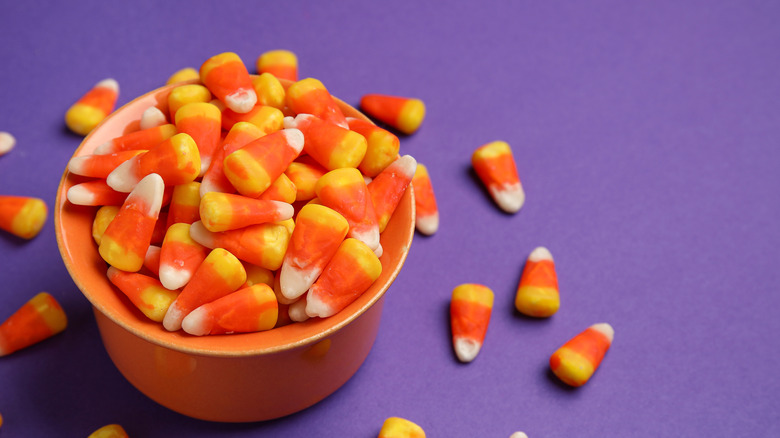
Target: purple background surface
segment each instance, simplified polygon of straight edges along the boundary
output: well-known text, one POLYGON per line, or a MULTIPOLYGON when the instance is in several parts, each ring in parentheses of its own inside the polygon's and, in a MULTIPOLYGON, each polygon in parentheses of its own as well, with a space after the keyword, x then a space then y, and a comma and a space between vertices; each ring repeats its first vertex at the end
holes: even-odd
POLYGON ((299 54, 301 76, 321 79, 333 94, 355 105, 368 92, 423 98, 429 113, 419 133, 401 139, 402 150, 428 166, 440 206, 441 226, 435 237, 416 236, 406 266, 388 293, 379 335, 364 366, 342 389, 314 407, 280 420, 250 424, 209 423, 181 416, 147 399, 119 374, 103 349, 89 304, 72 282, 57 252, 51 215, 40 236, 29 242, 0 234, 0 320, 41 290, 59 299, 70 319, 67 331, 39 345, 0 359, 0 436, 84 436, 107 423, 120 423, 135 437, 189 436, 376 436, 386 416, 402 416, 422 425, 429 437, 507 437, 518 429, 534 437, 595 436, 780 436, 779 318, 780 200, 780 3, 768 1, 671 1, 631 2, 603 0, 590 2, 307 2, 2 2, 0 15, 0 128, 17 136, 17 148, 0 158, 0 194, 40 196, 53 208, 58 181, 80 138, 65 130, 64 111, 98 80, 114 76, 121 86, 119 105, 163 84, 171 73, 223 51, 236 51, 253 71, 258 54, 283 47, 299 54), (469 365, 458 364, 451 349, 447 309, 452 288, 464 282, 484 283, 496 292, 494 312, 482 353, 469 365), (560 385, 548 371, 548 356, 569 338, 595 322, 610 322, 616 330, 614 343, 591 382, 576 391, 560 385), (511 144, 528 198, 517 215, 501 214, 469 171, 473 149, 498 138, 511 144), (548 320, 532 320, 515 313, 512 301, 526 255, 538 245, 548 246, 556 260, 562 300, 561 311, 548 320))

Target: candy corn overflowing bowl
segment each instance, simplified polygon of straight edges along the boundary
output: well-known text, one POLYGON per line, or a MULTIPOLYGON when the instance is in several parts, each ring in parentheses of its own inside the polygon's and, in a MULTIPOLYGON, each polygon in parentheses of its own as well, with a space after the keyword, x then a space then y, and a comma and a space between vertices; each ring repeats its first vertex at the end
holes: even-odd
MULTIPOLYGON (((66 169, 58 189, 55 211, 56 238, 63 260, 75 283, 92 305, 104 346, 115 365, 131 384, 156 402, 182 414, 209 421, 242 422, 267 420, 297 412, 319 402, 347 382, 365 360, 376 338, 383 305, 384 294, 398 274, 407 256, 413 235, 415 210, 412 189, 407 189, 381 237, 381 274, 368 290, 341 311, 327 318, 315 318, 261 332, 223 335, 191 336, 181 330, 168 332, 163 325, 144 316, 107 278, 108 265, 101 257, 92 236, 92 227, 97 207, 73 205, 66 199, 69 188, 88 179, 70 173, 66 169)), ((111 114, 86 137, 73 156, 91 155, 98 146, 114 138, 136 130, 143 112, 153 105, 167 113, 167 97, 175 85, 169 85, 140 96, 111 114)), ((336 99, 345 116, 368 120, 362 113, 336 99)))

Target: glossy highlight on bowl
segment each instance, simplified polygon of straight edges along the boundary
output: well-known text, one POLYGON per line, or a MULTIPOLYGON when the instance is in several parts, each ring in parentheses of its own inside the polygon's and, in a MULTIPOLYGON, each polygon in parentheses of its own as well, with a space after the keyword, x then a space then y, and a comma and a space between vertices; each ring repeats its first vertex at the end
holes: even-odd
MULTIPOLYGON (((130 383, 153 400, 173 410, 192 417, 211 421, 240 422, 267 420, 297 412, 318 402, 342 386, 358 369, 370 351, 376 336, 383 305, 384 294, 398 274, 408 254, 414 231, 414 201, 411 186, 406 192, 381 238, 383 271, 378 280, 352 304, 334 316, 323 319, 316 318, 258 333, 194 337, 181 331, 169 332, 160 324, 148 319, 120 292, 111 285, 106 276, 107 265, 100 256, 90 233, 96 208, 73 205, 67 201, 67 190, 73 185, 87 180, 66 171, 58 189, 54 217, 57 243, 65 265, 76 285, 92 305, 104 345, 113 362, 130 383)), ((153 105, 167 113, 167 94, 178 84, 159 88, 128 103, 109 116, 83 140, 73 156, 90 155, 98 145, 136 129, 143 111, 153 105)), ((362 113, 336 99, 345 115, 368 120, 362 113)))

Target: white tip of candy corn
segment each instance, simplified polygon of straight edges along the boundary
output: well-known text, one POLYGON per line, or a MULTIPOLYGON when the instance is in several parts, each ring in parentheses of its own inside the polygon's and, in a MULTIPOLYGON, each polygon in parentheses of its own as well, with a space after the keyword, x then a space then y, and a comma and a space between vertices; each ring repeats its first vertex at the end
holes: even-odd
POLYGON ((106 182, 110 187, 116 191, 126 193, 132 191, 139 182, 136 170, 142 154, 129 159, 115 168, 107 177, 106 182))
POLYGON ((366 244, 370 249, 375 250, 379 247, 380 243, 380 236, 378 224, 370 229, 366 230, 360 230, 350 229, 349 233, 349 237, 357 239, 366 244))
POLYGON ((590 328, 604 334, 607 339, 608 339, 610 344, 612 343, 614 336, 614 329, 610 324, 606 323, 599 323, 591 326, 590 328))
POLYGON ((117 81, 115 79, 111 78, 107 78, 107 79, 102 80, 95 85, 95 87, 99 87, 106 88, 113 90, 115 93, 119 93, 119 85, 117 81))
POLYGON ((182 322, 185 316, 186 316, 183 312, 178 306, 175 300, 170 306, 167 311, 163 320, 163 325, 166 330, 171 331, 175 331, 179 330, 182 326, 182 322))
POLYGON ((93 154, 98 155, 105 155, 110 154, 115 152, 114 142, 109 140, 97 146, 93 152, 93 154))
POLYGON ((404 155, 391 164, 396 172, 400 171, 402 173, 407 176, 408 179, 411 179, 416 171, 417 165, 416 159, 409 155, 404 155))
POLYGON ((438 230, 439 224, 439 216, 438 211, 434 213, 426 216, 417 216, 415 224, 417 230, 421 233, 425 235, 433 235, 438 230))
POLYGON ((381 244, 381 242, 377 247, 377 248, 373 250, 374 254, 379 258, 381 258, 383 254, 383 248, 381 244))
POLYGON ((68 171, 74 174, 79 175, 83 175, 85 170, 85 164, 90 158, 87 156, 77 156, 79 157, 74 157, 69 161, 68 166, 68 171))
POLYGON ((297 322, 302 322, 307 320, 311 317, 306 313, 307 299, 301 299, 289 305, 288 310, 288 315, 292 321, 297 322))
POLYGON ((508 438, 528 438, 528 436, 523 432, 519 431, 514 433, 508 438))
POLYGON ((302 151, 304 144, 304 136, 302 132, 298 129, 293 128, 289 128, 282 131, 289 145, 298 153, 302 151))
POLYGON ((290 204, 280 201, 271 201, 276 207, 279 218, 277 221, 282 221, 287 220, 293 218, 295 211, 294 207, 290 204))
POLYGON ((67 194, 67 198, 69 202, 75 205, 95 205, 95 194, 80 183, 69 188, 67 194))
POLYGON ((193 240, 201 245, 211 249, 213 249, 215 245, 214 241, 215 241, 213 233, 207 230, 201 221, 195 221, 190 227, 190 236, 193 240))
POLYGON ((0 156, 1 156, 9 152, 16 144, 16 140, 14 136, 7 132, 0 132, 0 156))
POLYGON ((525 194, 522 186, 518 183, 507 186, 504 186, 500 188, 491 188, 491 194, 495 201, 501 209, 508 213, 515 213, 520 210, 524 203, 525 199, 525 194))
POLYGON ((186 333, 197 336, 202 336, 209 333, 208 320, 209 318, 208 311, 201 306, 189 313, 181 322, 181 327, 186 333))
POLYGON ((237 90, 233 93, 225 97, 225 102, 226 106, 235 112, 243 114, 250 112, 257 102, 257 96, 254 89, 246 89, 242 88, 237 90))
POLYGON ((553 261, 552 255, 548 249, 544 247, 537 247, 529 254, 528 260, 532 262, 549 261, 553 261))
POLYGON ((146 109, 142 114, 140 121, 140 129, 143 130, 161 126, 167 123, 167 119, 165 115, 159 108, 153 106, 146 109))
POLYGON ((192 272, 182 269, 177 269, 176 267, 166 264, 161 264, 159 268, 159 277, 160 281, 165 288, 171 290, 176 290, 186 285, 191 278, 192 272))
MULTIPOLYGON (((323 318, 331 316, 335 313, 332 308, 320 299, 317 295, 313 293, 308 293, 306 300, 306 304, 305 313, 310 317, 321 317, 323 318)), ((312 292, 312 289, 309 290, 312 292)))
POLYGON ((147 216, 157 218, 160 210, 164 193, 165 187, 162 177, 156 173, 152 173, 141 179, 128 196, 128 199, 139 199, 144 201, 143 205, 147 207, 147 211, 141 211, 147 216))
POLYGON ((296 299, 306 292, 316 280, 320 273, 315 270, 305 270, 297 269, 289 263, 284 263, 281 268, 280 279, 279 277, 281 294, 288 299, 296 299))
POLYGON ((461 362, 467 363, 472 361, 479 354, 482 344, 472 339, 461 337, 456 337, 454 340, 454 348, 456 355, 461 362))
POLYGON ((292 129, 294 128, 301 129, 302 126, 306 126, 312 118, 317 117, 310 114, 301 113, 294 117, 288 116, 283 118, 283 127, 286 129, 292 129))

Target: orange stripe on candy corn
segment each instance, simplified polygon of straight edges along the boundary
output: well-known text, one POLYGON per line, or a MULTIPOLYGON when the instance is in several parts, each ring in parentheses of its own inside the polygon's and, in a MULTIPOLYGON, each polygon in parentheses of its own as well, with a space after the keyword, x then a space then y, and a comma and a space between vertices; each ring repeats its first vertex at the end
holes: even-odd
POLYGON ((251 142, 240 149, 226 156, 224 160, 224 171, 228 179, 238 192, 247 196, 256 197, 262 194, 284 171, 289 165, 300 153, 303 148, 304 142, 303 134, 298 129, 286 129, 261 137, 251 142))
POLYGON ((214 106, 221 106, 222 116, 221 122, 223 130, 230 130, 237 122, 246 122, 251 123, 261 129, 265 135, 282 129, 284 115, 281 110, 270 106, 256 106, 245 113, 238 113, 229 109, 217 101, 214 106))
POLYGON ((537 317, 549 317, 556 313, 560 306, 560 302, 557 277, 553 258, 548 249, 541 246, 532 251, 528 257, 516 292, 515 305, 518 311, 528 316, 537 317))
POLYGON ((315 187, 320 178, 328 172, 328 171, 308 155, 299 157, 288 166, 284 173, 292 182, 296 188, 296 201, 307 201, 313 199, 316 195, 315 187))
POLYGON ((184 287, 190 280, 195 272, 208 255, 210 251, 190 238, 190 224, 184 223, 176 223, 168 227, 161 248, 158 274, 161 283, 168 289, 174 290, 184 287))
POLYGON ((239 113, 245 113, 249 111, 255 106, 257 99, 251 80, 245 65, 237 54, 230 52, 226 52, 214 56, 205 61, 200 68, 200 78, 204 85, 221 101, 229 108, 239 113))
POLYGON ((74 174, 94 178, 106 178, 116 167, 139 154, 147 152, 144 150, 129 150, 114 153, 98 155, 89 155, 73 157, 68 164, 68 171, 74 174))
POLYGON ((421 100, 410 98, 377 94, 364 95, 359 106, 370 116, 406 134, 411 134, 418 130, 425 117, 425 105, 421 100))
POLYGON ((149 150, 153 148, 177 133, 176 127, 172 124, 164 124, 162 125, 137 131, 121 136, 115 138, 100 145, 95 149, 94 154, 101 155, 134 150, 149 150))
POLYGON ((270 187, 263 192, 258 198, 258 199, 278 201, 291 204, 297 200, 297 188, 291 180, 283 173, 272 183, 270 187))
POLYGON ((32 197, 16 196, 4 196, 0 195, 0 229, 4 230, 19 237, 26 239, 31 239, 38 235, 46 221, 48 213, 48 209, 45 202, 41 199, 32 197))
POLYGON ((288 107, 297 114, 311 114, 325 121, 346 129, 348 128, 346 118, 336 102, 322 83, 321 81, 313 78, 307 78, 296 82, 288 87, 286 95, 286 102, 288 107))
POLYGON ((417 167, 417 163, 415 159, 408 155, 404 155, 395 161, 372 180, 367 186, 374 206, 380 233, 383 232, 411 181, 415 172, 417 167))
POLYGON ((416 217, 415 221, 416 229, 421 233, 427 235, 432 235, 438 230, 439 224, 439 214, 436 200, 429 174, 426 167, 422 164, 418 163, 412 182, 414 192, 416 217))
POLYGON ((201 175, 207 170, 211 163, 214 154, 221 142, 221 119, 222 115, 220 109, 216 106, 209 103, 197 102, 187 104, 178 109, 176 113, 175 122, 176 127, 180 133, 186 133, 194 140, 199 154, 201 167, 198 174, 201 175))
POLYGON ((494 298, 493 292, 485 286, 477 284, 462 284, 453 290, 450 310, 453 345, 456 355, 461 362, 471 362, 478 354, 484 341, 490 319, 494 298))
POLYGON ((35 344, 63 331, 67 325, 66 315, 56 299, 46 292, 41 292, 27 302, 0 325, 0 357, 8 355, 19 350, 35 344))
POLYGON ((276 201, 259 200, 238 195, 210 192, 203 196, 200 204, 201 220, 206 229, 212 232, 218 232, 239 229, 247 226, 271 222, 278 222, 292 218, 294 213, 292 205, 276 201))
POLYGON ((200 306, 187 315, 182 322, 182 328, 187 333, 200 336, 209 334, 247 333, 268 330, 275 327, 278 316, 278 305, 272 289, 267 285, 262 283, 238 290, 214 301, 200 306))
POLYGON ((202 196, 211 191, 227 193, 235 192, 235 189, 225 175, 223 163, 224 157, 234 152, 249 143, 267 134, 255 125, 247 122, 237 122, 229 131, 222 141, 220 146, 215 152, 211 163, 202 180, 200 194, 202 196))
POLYGON ((331 123, 310 114, 299 114, 294 118, 285 116, 284 123, 285 128, 296 128, 302 131, 304 138, 304 151, 324 167, 329 170, 347 167, 357 168, 364 158, 367 150, 367 143, 365 138, 358 133, 331 123))
POLYGON ((200 219, 199 209, 201 200, 200 193, 200 187, 201 183, 195 181, 174 186, 171 200, 169 205, 166 223, 169 226, 176 223, 183 223, 190 224, 200 219))
POLYGON ((614 329, 606 322, 593 325, 570 340, 552 354, 550 361, 550 366, 553 373, 568 385, 577 387, 585 384, 591 377, 600 364, 606 352, 610 347, 614 337, 614 329))

